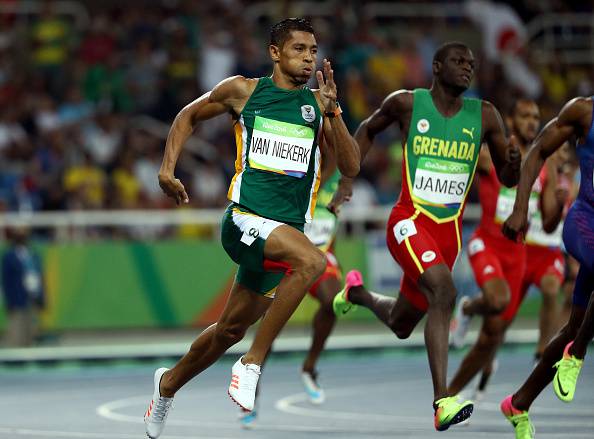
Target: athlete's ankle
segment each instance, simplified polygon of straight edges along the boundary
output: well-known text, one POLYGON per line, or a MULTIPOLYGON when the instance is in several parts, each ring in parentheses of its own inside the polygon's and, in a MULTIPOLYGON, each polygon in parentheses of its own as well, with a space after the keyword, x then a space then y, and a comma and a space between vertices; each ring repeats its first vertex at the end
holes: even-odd
POLYGON ((362 286, 356 286, 350 288, 347 293, 346 298, 351 303, 358 305, 364 305, 365 296, 369 296, 369 292, 362 286))
POLYGON ((313 374, 315 370, 315 364, 309 363, 304 363, 302 367, 302 372, 306 373, 313 374))
POLYGON ((248 353, 247 353, 242 357, 241 358, 241 363, 245 365, 252 364, 258 365, 260 366, 263 360, 259 360, 258 356, 254 354, 248 353))
POLYGON ((463 304, 462 309, 462 314, 469 317, 472 317, 475 313, 473 309, 473 304, 475 303, 471 300, 470 300, 463 304))
POLYGON ((170 379, 171 371, 167 371, 162 375, 159 386, 159 392, 162 397, 170 398, 174 397, 177 389, 172 387, 170 379))
POLYGON ((443 399, 446 398, 450 397, 451 396, 447 391, 439 394, 435 394, 434 397, 433 406, 436 407, 438 402, 443 399))
POLYGON ((586 349, 582 348, 582 347, 577 339, 576 341, 572 342, 568 349, 569 354, 577 359, 582 360, 584 359, 586 353, 586 349))
POLYGON ((519 411, 529 411, 530 405, 531 404, 524 402, 518 394, 512 394, 511 404, 513 408, 519 411))

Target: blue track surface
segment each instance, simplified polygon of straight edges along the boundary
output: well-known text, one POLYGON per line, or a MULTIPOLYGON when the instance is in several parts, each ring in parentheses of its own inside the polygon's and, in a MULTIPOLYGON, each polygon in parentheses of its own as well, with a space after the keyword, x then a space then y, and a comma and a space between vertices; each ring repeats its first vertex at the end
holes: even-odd
MULTIPOLYGON (((263 373, 258 421, 253 430, 240 430, 237 420, 237 410, 226 394, 232 359, 225 359, 194 380, 178 394, 162 439, 199 438, 279 438, 286 439, 309 438, 435 438, 440 436, 455 438, 513 438, 513 431, 499 413, 498 401, 522 383, 532 367, 530 352, 527 348, 503 351, 499 358, 499 368, 485 401, 477 407, 469 426, 452 428, 444 433, 434 432, 431 406, 432 390, 424 351, 396 350, 380 353, 335 354, 323 357, 320 363, 321 382, 327 393, 327 402, 322 406, 313 406, 307 401, 299 379, 301 356, 295 355, 272 358, 263 373)), ((0 438, 20 439, 27 438, 145 438, 142 417, 152 394, 152 374, 157 363, 80 366, 0 369, 0 438)), ((587 358, 575 401, 569 405, 557 400, 549 386, 534 405, 533 416, 539 438, 594 438, 594 366, 587 358)), ((450 375, 461 359, 460 353, 452 353, 450 375)))

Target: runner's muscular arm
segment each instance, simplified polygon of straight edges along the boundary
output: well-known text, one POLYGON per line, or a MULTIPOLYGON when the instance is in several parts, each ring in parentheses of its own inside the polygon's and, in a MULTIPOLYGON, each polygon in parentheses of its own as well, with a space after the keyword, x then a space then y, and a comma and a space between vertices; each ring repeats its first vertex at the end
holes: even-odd
MULTIPOLYGON (((379 108, 360 124, 354 136, 356 141, 359 146, 361 164, 363 162, 373 143, 375 136, 384 130, 395 121, 402 122, 402 116, 412 109, 413 99, 413 93, 407 90, 399 90, 388 95, 384 100, 379 108)), ((332 201, 328 206, 328 209, 336 213, 340 210, 340 205, 349 200, 352 195, 352 188, 354 179, 343 176, 340 180, 338 188, 332 201)))
POLYGON ((491 168, 492 162, 488 147, 481 146, 477 163, 477 172, 481 175, 488 175, 491 168))
POLYGON ((496 170, 499 181, 507 187, 513 187, 518 183, 521 160, 521 154, 515 142, 513 136, 508 140, 506 136, 502 118, 497 109, 489 102, 483 101, 482 107, 483 113, 484 137, 484 141, 488 144, 491 158, 496 170))
POLYGON ((413 97, 412 91, 404 90, 399 90, 387 96, 377 110, 360 124, 355 134, 355 139, 359 145, 361 154, 361 164, 372 145, 375 136, 384 130, 395 121, 401 122, 402 116, 412 109, 413 97))
MULTIPOLYGON (((360 167, 360 154, 359 147, 349 132, 340 114, 333 117, 324 117, 323 132, 325 141, 334 149, 334 155, 336 159, 336 163, 342 175, 354 178, 359 173, 360 167)), ((333 77, 333 71, 330 62, 325 58, 322 65, 323 71, 316 71, 316 78, 320 89, 316 91, 318 101, 324 112, 334 112, 337 108, 337 89, 333 77)))
POLYGON ((591 122, 592 104, 590 100, 585 98, 575 98, 564 106, 557 117, 551 120, 539 133, 522 166, 521 175, 516 195, 513 212, 503 225, 503 232, 509 239, 517 240, 519 234, 525 233, 527 226, 527 219, 529 195, 532 187, 546 159, 574 135, 583 136, 587 133, 587 126, 591 122))
POLYGON ((245 101, 255 86, 254 81, 238 76, 225 79, 213 89, 187 105, 177 114, 168 134, 164 155, 158 177, 160 186, 167 195, 175 199, 177 203, 188 203, 189 199, 182 183, 174 177, 174 172, 177 161, 185 143, 192 133, 197 122, 207 120, 230 111, 239 114, 245 101))
POLYGON ((557 160, 554 157, 546 161, 547 171, 547 175, 541 195, 540 206, 542 217, 543 230, 547 233, 551 233, 555 231, 563 216, 564 207, 568 194, 567 189, 560 187, 559 182, 557 165, 558 166, 557 160))
POLYGON ((341 116, 336 116, 331 118, 325 116, 323 126, 323 134, 327 150, 333 150, 332 154, 336 165, 337 165, 342 175, 353 178, 359 173, 360 167, 359 148, 352 136, 350 134, 341 116))

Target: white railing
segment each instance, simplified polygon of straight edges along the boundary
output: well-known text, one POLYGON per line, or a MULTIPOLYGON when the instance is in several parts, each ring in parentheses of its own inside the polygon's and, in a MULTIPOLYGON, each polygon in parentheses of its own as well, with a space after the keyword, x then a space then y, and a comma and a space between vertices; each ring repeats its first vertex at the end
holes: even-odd
POLYGON ((560 14, 545 14, 535 17, 527 26, 527 46, 533 51, 539 51, 536 58, 539 62, 546 63, 553 61, 558 52, 562 55, 561 62, 572 64, 585 64, 589 65, 594 63, 594 14, 581 13, 564 13, 560 14))
MULTIPOLYGON (((362 15, 369 18, 382 17, 404 18, 419 17, 463 17, 463 2, 366 2, 359 8, 362 15)), ((332 2, 300 1, 294 1, 289 3, 287 14, 291 16, 302 16, 329 17, 336 15, 336 3, 332 2)), ((276 17, 279 13, 278 3, 274 1, 252 3, 246 9, 246 16, 253 20, 257 20, 262 17, 276 17)))
MULTIPOLYGON (((70 211, 40 212, 20 212, 0 214, 0 231, 5 231, 6 227, 23 226, 33 229, 49 229, 54 231, 54 236, 59 240, 80 239, 85 237, 84 229, 101 227, 142 228, 162 228, 189 225, 204 226, 211 227, 213 236, 218 235, 223 209, 186 209, 182 208, 167 210, 136 210, 70 211)), ((345 208, 340 216, 342 234, 348 229, 354 234, 361 234, 368 228, 380 228, 384 226, 390 214, 391 206, 379 206, 365 209, 345 208)), ((480 206, 471 204, 467 206, 464 217, 465 221, 477 221, 480 216, 480 206)))

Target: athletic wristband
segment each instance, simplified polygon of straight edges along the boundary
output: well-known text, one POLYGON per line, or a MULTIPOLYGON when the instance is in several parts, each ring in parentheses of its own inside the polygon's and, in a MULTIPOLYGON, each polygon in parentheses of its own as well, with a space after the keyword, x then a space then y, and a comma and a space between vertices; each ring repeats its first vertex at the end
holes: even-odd
POLYGON ((335 110, 333 111, 325 111, 324 114, 326 117, 333 118, 339 116, 342 112, 342 111, 338 102, 337 101, 335 110))

